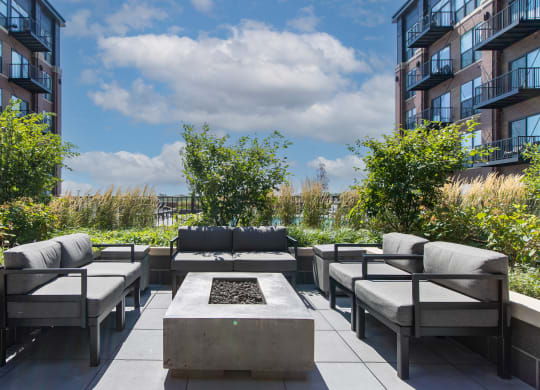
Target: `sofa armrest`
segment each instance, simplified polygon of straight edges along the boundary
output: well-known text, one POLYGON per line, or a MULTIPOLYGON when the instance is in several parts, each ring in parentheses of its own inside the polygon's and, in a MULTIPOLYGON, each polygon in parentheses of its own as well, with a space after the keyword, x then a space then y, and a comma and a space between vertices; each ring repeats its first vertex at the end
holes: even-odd
POLYGON ((362 271, 363 279, 372 280, 412 280, 412 274, 404 275, 396 275, 384 274, 370 275, 368 265, 370 261, 377 260, 422 260, 424 256, 420 255, 391 254, 364 254, 361 260, 362 264, 362 271))
MULTIPOLYGON (((357 248, 364 247, 371 247, 380 248, 380 244, 370 243, 335 243, 334 246, 334 261, 338 262, 342 262, 339 260, 338 251, 339 253, 339 248, 350 248, 359 247, 357 248)), ((354 260, 351 262, 359 262, 359 260, 354 260)), ((345 260, 345 262, 350 262, 346 260, 345 260)))
POLYGON ((286 236, 288 244, 292 244, 294 248, 295 258, 295 260, 298 256, 298 240, 297 240, 292 237, 288 235, 286 236))
POLYGON ((113 247, 130 247, 131 249, 131 262, 133 263, 135 259, 135 244, 133 243, 129 244, 92 244, 92 247, 100 248, 113 247))
MULTIPOLYGON (((176 243, 178 244, 179 239, 179 236, 177 236, 170 240, 170 258, 172 262, 173 256, 173 252, 174 244, 176 243)), ((179 246, 177 244, 177 247, 179 246)))

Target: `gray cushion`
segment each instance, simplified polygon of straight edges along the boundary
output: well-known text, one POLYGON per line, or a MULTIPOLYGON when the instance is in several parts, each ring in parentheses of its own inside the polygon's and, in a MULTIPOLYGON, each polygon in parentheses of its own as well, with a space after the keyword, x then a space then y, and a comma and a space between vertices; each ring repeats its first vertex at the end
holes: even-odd
MULTIPOLYGON (((368 248, 354 247, 340 247, 338 251, 338 258, 341 260, 345 259, 352 260, 357 260, 361 258, 368 248)), ((325 260, 334 260, 335 255, 334 248, 334 244, 325 244, 321 245, 317 245, 313 246, 313 250, 314 254, 325 260)))
MULTIPOLYGON (((363 277, 362 264, 356 263, 340 263, 334 262, 329 265, 329 276, 351 291, 353 290, 353 279, 360 279, 363 277)), ((368 274, 391 275, 410 275, 408 272, 384 263, 369 262, 368 265, 368 274)))
MULTIPOLYGON (((479 274, 480 273, 508 274, 508 257, 498 252, 457 244, 444 242, 433 242, 425 245, 424 260, 425 273, 479 274)), ((494 301, 498 300, 498 282, 486 280, 452 280, 440 281, 436 280, 435 282, 481 300, 485 300, 494 301)), ((504 290, 502 299, 509 300, 506 280, 503 284, 504 290)))
MULTIPOLYGON (((40 287, 31 293, 32 296, 51 296, 46 301, 34 302, 9 302, 7 306, 8 314, 9 318, 73 318, 80 315, 80 302, 75 302, 55 301, 56 296, 73 295, 80 295, 81 291, 81 284, 80 277, 60 277, 40 287)), ((124 282, 123 278, 117 277, 91 277, 87 279, 87 309, 88 317, 96 317, 103 313, 109 306, 117 304, 120 300, 121 295, 124 290, 124 282)))
POLYGON ((238 227, 233 230, 233 251, 282 251, 286 252, 288 250, 287 241, 287 230, 283 227, 265 226, 267 227, 238 227))
MULTIPOLYGON (((4 261, 6 269, 35 269, 60 268, 61 256, 61 249, 59 244, 53 241, 45 241, 27 244, 15 247, 4 252, 4 261)), ((55 274, 37 274, 35 275, 8 275, 7 282, 7 294, 24 294, 41 285, 57 277, 55 274)))
POLYGON ((289 252, 272 252, 267 251, 263 252, 236 252, 233 254, 234 262, 234 271, 247 272, 285 272, 296 271, 297 267, 296 259, 289 252))
POLYGON ((175 256, 172 262, 171 267, 173 270, 185 272, 226 272, 233 271, 233 258, 231 252, 178 252, 175 256))
MULTIPOLYGON (((424 245, 429 241, 425 239, 414 235, 398 233, 390 233, 383 235, 383 254, 395 254, 422 255, 424 252, 424 245)), ((423 265, 421 260, 387 260, 387 263, 411 273, 421 273, 423 270, 423 265)))
POLYGON ((66 268, 77 268, 89 263, 93 260, 92 244, 89 235, 80 233, 76 234, 74 234, 57 237, 53 239, 53 240, 61 244, 61 267, 66 268))
POLYGON ((227 227, 214 226, 210 227, 186 226, 179 227, 179 237, 178 250, 183 251, 232 251, 232 243, 233 237, 231 228, 227 227))
MULTIPOLYGON (((355 296, 369 306, 373 310, 381 314, 389 320, 402 326, 412 326, 414 318, 412 296, 412 281, 381 281, 361 280, 355 282, 355 296)), ((450 310, 422 310, 421 326, 446 327, 470 327, 497 326, 498 320, 497 310, 473 310, 454 309, 450 310)), ((480 301, 460 293, 431 282, 425 281, 420 283, 420 301, 429 302, 456 302, 463 303, 480 301)))
MULTIPOLYGON (((107 260, 116 260, 131 259, 131 247, 109 247, 103 249, 100 255, 100 259, 107 260)), ((137 261, 143 258, 150 252, 150 246, 146 245, 134 245, 134 257, 137 261)))
MULTIPOLYGON (((137 262, 133 263, 129 262, 103 262, 95 261, 80 268, 88 269, 87 273, 88 277, 122 277, 124 280, 124 288, 126 288, 132 284, 137 278, 141 276, 141 264, 137 262)), ((78 274, 71 274, 72 277, 78 277, 78 274)))

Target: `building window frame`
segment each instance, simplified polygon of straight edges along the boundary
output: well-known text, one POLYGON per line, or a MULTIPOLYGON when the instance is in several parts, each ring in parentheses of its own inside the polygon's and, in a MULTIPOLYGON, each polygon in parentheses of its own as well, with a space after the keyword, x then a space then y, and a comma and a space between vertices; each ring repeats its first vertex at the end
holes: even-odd
POLYGON ((446 92, 436 97, 431 100, 431 109, 430 116, 432 121, 447 123, 452 122, 451 113, 451 92, 446 92), (448 105, 444 105, 447 97, 448 105))
POLYGON ((481 111, 473 108, 474 100, 476 93, 477 88, 482 85, 481 75, 461 85, 460 90, 460 118, 463 119, 477 114, 481 111), (470 94, 464 95, 464 89, 468 87, 470 84, 470 94), (464 96, 468 96, 465 99, 464 96))
POLYGON ((460 38, 460 68, 462 69, 476 62, 481 59, 481 52, 474 50, 474 31, 476 26, 464 33, 460 38), (469 48, 464 51, 464 46, 469 48))
POLYGON ((521 136, 530 137, 540 137, 540 112, 538 112, 533 114, 513 120, 508 122, 508 127, 510 138, 513 138, 521 136), (524 134, 514 134, 513 125, 518 122, 523 122, 524 126, 524 134), (529 120, 535 117, 538 117, 535 124, 534 128, 535 132, 531 134, 529 129, 530 125, 529 120))
POLYGON ((456 24, 462 20, 467 16, 473 12, 480 4, 480 0, 453 0, 452 3, 454 10, 456 24), (459 4, 459 9, 458 7, 459 4))
POLYGON ((409 86, 411 85, 413 78, 415 82, 416 81, 417 73, 417 69, 416 67, 407 72, 405 82, 405 87, 406 91, 405 95, 405 99, 408 99, 416 95, 416 91, 413 91, 409 90, 409 86))
POLYGON ((416 126, 416 120, 417 112, 416 107, 414 107, 411 109, 406 111, 406 128, 407 130, 414 129, 416 126))

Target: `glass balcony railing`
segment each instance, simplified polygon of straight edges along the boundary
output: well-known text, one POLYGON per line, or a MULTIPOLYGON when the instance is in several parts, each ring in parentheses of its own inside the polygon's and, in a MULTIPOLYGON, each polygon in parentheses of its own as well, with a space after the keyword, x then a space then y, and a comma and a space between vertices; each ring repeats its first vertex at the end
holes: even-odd
POLYGON ((453 12, 447 11, 435 11, 424 17, 411 27, 407 32, 407 46, 410 48, 423 48, 429 46, 449 31, 453 29, 454 21, 454 16, 453 12))
POLYGON ((50 52, 52 49, 52 39, 51 34, 42 28, 41 24, 37 22, 33 19, 28 17, 13 17, 9 19, 9 24, 8 26, 10 34, 22 43, 27 48, 34 52, 50 52))

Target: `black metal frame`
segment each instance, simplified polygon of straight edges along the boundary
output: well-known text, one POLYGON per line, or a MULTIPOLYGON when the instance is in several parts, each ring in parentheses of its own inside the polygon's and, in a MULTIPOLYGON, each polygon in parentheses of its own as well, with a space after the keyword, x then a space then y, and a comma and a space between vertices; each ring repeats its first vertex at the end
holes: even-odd
MULTIPOLYGON (((171 273, 171 293, 173 298, 175 297, 178 286, 179 288, 178 281, 183 279, 187 274, 189 272, 183 272, 177 271, 172 268, 172 263, 176 254, 180 252, 178 249, 180 237, 178 235, 170 240, 170 257, 171 267, 170 265, 171 273), (176 242, 176 251, 174 248, 176 242)), ((298 260, 297 262, 297 268, 295 271, 291 271, 281 272, 289 281, 295 287, 298 270, 298 260)), ((295 260, 297 260, 298 254, 298 241, 287 234, 287 245, 292 244, 294 248, 294 254, 295 260)))
POLYGON ((412 284, 413 318, 413 326, 402 326, 391 321, 374 308, 363 302, 357 296, 355 300, 356 306, 357 338, 365 339, 365 312, 367 311, 374 317, 396 333, 397 341, 397 374, 402 379, 409 379, 409 357, 410 337, 435 336, 494 336, 498 337, 497 370, 499 376, 506 379, 511 378, 511 335, 508 320, 507 304, 504 300, 503 287, 507 275, 497 274, 448 274, 415 273, 398 278, 394 275, 378 275, 368 276, 367 280, 410 280, 412 284), (494 302, 421 302, 420 297, 420 281, 455 280, 498 280, 498 300, 494 302), (498 310, 498 322, 496 327, 436 327, 422 326, 422 316, 425 311, 432 310, 498 310))
POLYGON ((131 249, 131 262, 133 263, 135 260, 135 244, 131 243, 132 244, 92 244, 92 247, 99 248, 118 247, 130 247, 131 249))
MULTIPOLYGON (((119 300, 108 306, 98 317, 87 317, 87 300, 88 270, 83 268, 57 268, 35 269, 10 269, 0 268, 0 366, 4 366, 6 362, 7 342, 7 327, 42 327, 59 326, 89 328, 90 366, 98 366, 100 361, 100 324, 116 306, 116 326, 119 331, 123 330, 125 325, 125 298, 128 294, 133 293, 134 299, 134 305, 135 309, 140 309, 140 276, 123 291, 119 300), (34 274, 53 274, 57 275, 80 274, 81 278, 81 292, 77 295, 70 295, 54 296, 46 295, 34 296, 26 294, 7 295, 7 275, 32 275, 34 274), (8 302, 79 302, 81 307, 79 317, 57 318, 8 318, 7 307, 8 302)), ((132 263, 134 259, 134 244, 93 244, 93 247, 121 247, 132 246, 132 263)))

